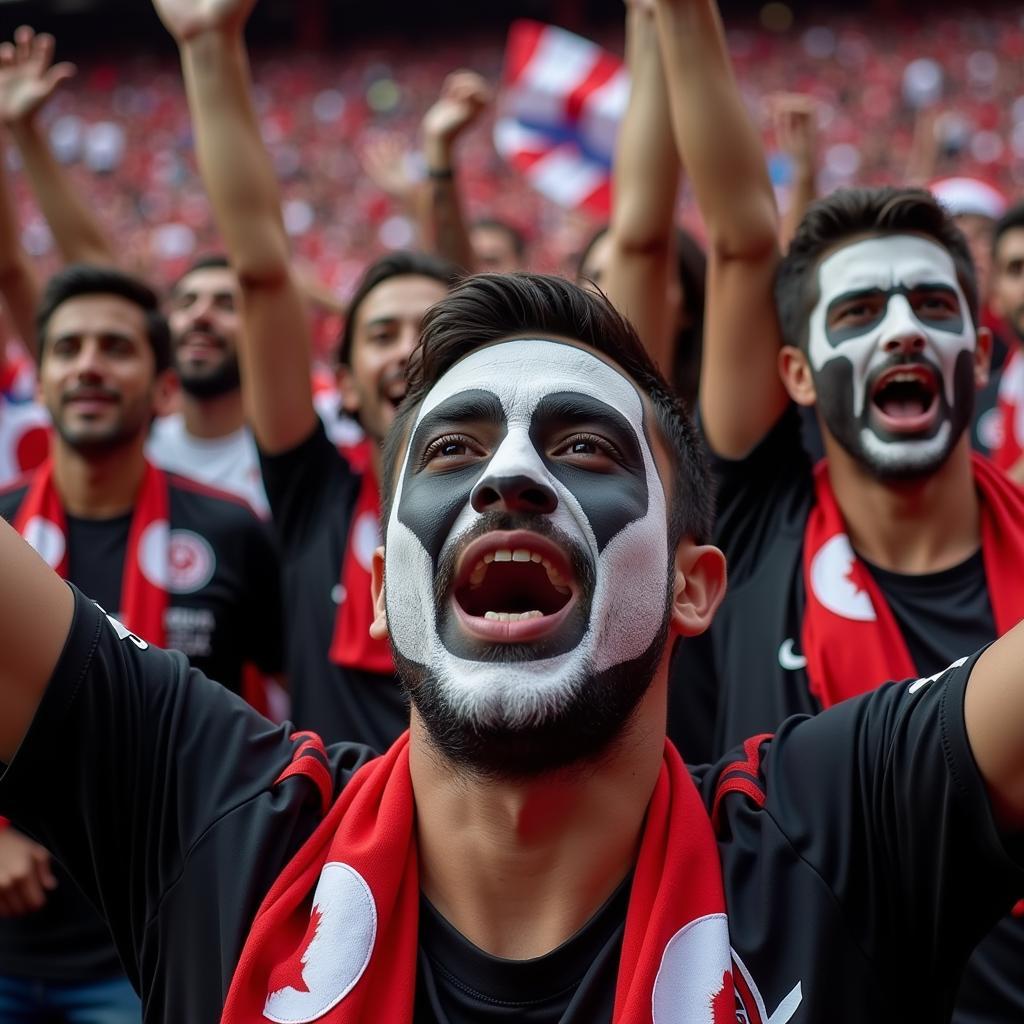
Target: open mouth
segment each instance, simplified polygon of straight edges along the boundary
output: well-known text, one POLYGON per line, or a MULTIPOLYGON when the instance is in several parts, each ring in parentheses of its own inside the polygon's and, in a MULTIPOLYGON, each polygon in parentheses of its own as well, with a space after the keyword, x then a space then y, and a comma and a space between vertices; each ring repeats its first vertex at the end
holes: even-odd
POLYGON ((563 622, 576 602, 577 588, 573 571, 565 554, 549 539, 529 531, 495 531, 476 540, 464 552, 459 562, 453 594, 453 602, 460 621, 468 631, 482 639, 501 642, 523 642, 545 636, 563 622))
POLYGON ((875 384, 871 397, 875 419, 888 431, 894 433, 915 433, 931 428, 938 411, 939 383, 933 370, 923 365, 897 367, 880 375, 875 384))

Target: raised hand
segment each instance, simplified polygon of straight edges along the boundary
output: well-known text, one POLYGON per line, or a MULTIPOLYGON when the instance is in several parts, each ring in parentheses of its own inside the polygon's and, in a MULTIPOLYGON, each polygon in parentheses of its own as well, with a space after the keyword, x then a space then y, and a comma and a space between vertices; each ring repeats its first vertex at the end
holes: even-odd
POLYGON ((207 31, 241 31, 254 5, 256 0, 153 0, 154 8, 164 25, 177 42, 183 43, 207 31))
POLYGON ((358 155, 363 169, 369 179, 383 192, 402 202, 409 202, 418 182, 409 169, 409 145, 404 135, 397 132, 384 132, 371 136, 359 150, 358 155))
POLYGON ((61 83, 72 77, 76 71, 75 65, 67 62, 52 64, 55 43, 54 36, 43 33, 37 34, 29 26, 22 26, 15 31, 14 42, 0 43, 0 120, 10 125, 31 118, 50 97, 61 83))
POLYGON ((425 139, 439 141, 450 145, 463 131, 473 124, 492 101, 492 90, 484 78, 474 71, 461 70, 446 76, 440 96, 424 117, 423 130, 425 139))
POLYGON ((792 159, 798 170, 816 170, 817 150, 817 104, 813 98, 802 94, 778 93, 771 96, 767 100, 774 124, 776 138, 780 148, 792 159))
POLYGON ((49 852, 13 828, 0 826, 0 917, 21 916, 38 910, 45 904, 47 892, 55 888, 57 883, 51 869, 49 852))

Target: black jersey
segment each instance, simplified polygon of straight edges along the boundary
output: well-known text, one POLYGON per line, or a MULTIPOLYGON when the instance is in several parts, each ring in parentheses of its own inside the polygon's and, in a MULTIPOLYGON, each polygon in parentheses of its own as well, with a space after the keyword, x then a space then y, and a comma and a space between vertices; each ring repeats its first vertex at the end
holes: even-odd
MULTIPOLYGON (((243 664, 251 662, 267 673, 280 673, 283 664, 280 589, 277 560, 270 533, 243 502, 168 474, 170 543, 184 545, 195 561, 182 560, 168 596, 165 625, 168 646, 187 654, 193 664, 235 691, 240 689, 243 664)), ((0 918, 0 973, 67 981, 90 980, 122 972, 107 927, 57 864, 58 885, 40 911, 18 918, 0 918)), ((67 516, 69 579, 106 609, 119 609, 131 514, 97 521, 67 516)), ((21 483, 0 495, 0 515, 13 522, 28 487, 21 483)))
MULTIPOLYGON (((744 1020, 799 1024, 837 1020, 893 1022, 946 1020, 962 960, 1024 885, 1020 844, 1000 837, 966 735, 962 708, 973 659, 931 681, 889 685, 812 718, 792 719, 756 751, 756 784, 726 797, 720 806, 719 849, 735 964, 744 978, 744 1020)), ((241 949, 258 906, 274 880, 320 819, 320 790, 305 776, 280 777, 300 742, 287 727, 275 728, 227 690, 209 682, 179 654, 145 648, 78 593, 69 638, 28 734, 0 781, 0 811, 18 820, 66 862, 92 900, 104 909, 132 980, 143 992, 146 1020, 216 1024, 241 949)), ((460 1008, 450 1003, 452 987, 485 995, 516 983, 537 985, 539 1001, 554 996, 544 966, 450 956, 457 934, 436 939, 437 920, 422 927, 416 1024, 458 1024, 460 1008)), ((617 925, 600 910, 590 924, 591 970, 566 946, 549 955, 564 963, 567 1000, 558 1024, 599 1024, 610 1021, 617 925)), ((363 745, 337 744, 327 750, 337 792, 370 755, 363 745)), ((710 807, 724 764, 690 771, 706 805, 710 807)), ((475 1021, 522 1019, 496 1003, 475 1021)))
POLYGON ((293 718, 299 727, 316 731, 328 742, 347 741, 363 743, 378 751, 386 749, 408 724, 408 706, 394 676, 335 665, 329 659, 339 601, 341 576, 361 480, 327 437, 319 419, 311 436, 288 452, 272 455, 260 454, 261 467, 276 532, 280 542, 288 644, 288 671, 291 682, 293 718))
MULTIPOLYGON (((673 662, 668 731, 688 761, 714 760, 747 736, 772 731, 791 714, 817 714, 822 708, 810 689, 800 640, 806 601, 802 558, 805 526, 814 500, 812 464, 801 443, 800 418, 792 405, 760 444, 744 460, 711 459, 718 495, 715 542, 726 552, 730 589, 707 634, 678 643, 673 662)), ((886 599, 919 672, 930 675, 997 637, 980 551, 960 565, 938 573, 912 576, 888 572, 865 563, 886 599)), ((1007 920, 987 942, 967 972, 961 1024, 1024 1019, 1024 969, 1002 987, 1015 993, 1008 1004, 979 978, 1010 956, 1024 957, 1024 920, 1007 920), (989 1005, 991 1018, 965 1007, 989 1005)))

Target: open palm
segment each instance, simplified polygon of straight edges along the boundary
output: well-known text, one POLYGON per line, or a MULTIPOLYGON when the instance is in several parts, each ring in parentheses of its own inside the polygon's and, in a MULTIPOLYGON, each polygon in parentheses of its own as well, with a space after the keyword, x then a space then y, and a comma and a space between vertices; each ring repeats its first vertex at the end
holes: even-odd
POLYGON ((154 7, 162 22, 174 38, 180 42, 185 41, 205 31, 239 29, 245 22, 254 5, 256 0, 153 0, 154 7))
POLYGON ((54 38, 46 34, 35 34, 31 28, 23 26, 16 31, 14 43, 6 42, 0 45, 0 121, 12 123, 31 117, 48 99, 62 82, 74 75, 75 67, 67 63, 51 65, 54 49, 54 38))

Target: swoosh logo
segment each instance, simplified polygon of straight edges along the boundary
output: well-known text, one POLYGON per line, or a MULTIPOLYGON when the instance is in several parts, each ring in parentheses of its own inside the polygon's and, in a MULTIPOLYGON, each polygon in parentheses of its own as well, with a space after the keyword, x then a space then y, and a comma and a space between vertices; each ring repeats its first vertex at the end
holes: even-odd
POLYGON ((807 659, 804 655, 799 654, 794 651, 794 641, 791 637, 784 640, 779 649, 778 656, 778 660, 781 667, 786 670, 795 671, 805 668, 807 664, 807 659))

